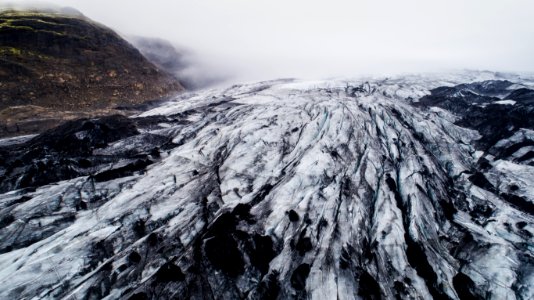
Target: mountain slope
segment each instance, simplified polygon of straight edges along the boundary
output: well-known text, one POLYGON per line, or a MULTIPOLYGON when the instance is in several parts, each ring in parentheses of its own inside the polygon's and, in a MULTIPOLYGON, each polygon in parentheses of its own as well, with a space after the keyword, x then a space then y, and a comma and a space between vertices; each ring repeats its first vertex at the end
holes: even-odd
MULTIPOLYGON (((447 81, 414 76, 365 82, 343 81, 314 82, 274 81, 184 95, 157 108, 130 119, 115 118, 75 121, 34 139, 4 142, 1 150, 11 154, 2 165, 1 225, 0 232, 0 298, 37 298, 216 299, 338 299, 420 298, 424 299, 533 298, 534 204, 532 155, 533 128, 512 128, 493 145, 476 143, 482 136, 475 126, 459 126, 466 116, 433 105, 455 96, 455 90, 428 104, 425 96, 432 96, 441 85, 457 86, 464 77, 447 81), (43 170, 27 171, 35 165, 44 167, 55 183, 40 181, 43 170), (61 167, 53 164, 58 160, 65 162, 61 167)), ((531 87, 526 83, 500 91, 516 99, 531 87)), ((495 105, 514 108, 509 102, 491 98, 495 105)), ((493 97, 488 90, 478 91, 478 96, 493 97)))
MULTIPOLYGON (((84 17, 50 12, 15 11, 5 10, 0 12, 0 110, 23 106, 30 111, 41 108, 54 111, 92 112, 98 108, 102 113, 117 106, 135 104, 157 99, 173 94, 184 89, 173 77, 161 71, 140 54, 139 51, 111 30, 84 17)), ((17 120, 2 119, 6 133, 13 130, 17 120)))
POLYGON ((142 54, 159 68, 176 77, 183 86, 188 90, 197 90, 218 84, 228 79, 229 75, 223 75, 222 70, 219 68, 208 64, 200 58, 195 56, 192 52, 185 49, 178 48, 167 41, 160 39, 135 36, 128 37, 128 39, 142 54))

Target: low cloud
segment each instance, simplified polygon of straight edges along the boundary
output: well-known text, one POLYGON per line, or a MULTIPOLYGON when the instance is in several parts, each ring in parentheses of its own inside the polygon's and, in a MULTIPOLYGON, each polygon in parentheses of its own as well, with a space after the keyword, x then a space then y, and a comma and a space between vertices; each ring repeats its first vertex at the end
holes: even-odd
POLYGON ((56 0, 50 2, 56 6, 72 6, 93 19, 115 29, 124 35, 158 37, 187 48, 194 54, 194 63, 203 65, 192 73, 214 71, 231 77, 233 81, 248 81, 287 77, 315 78, 337 76, 355 76, 363 74, 433 71, 468 68, 501 71, 534 71, 534 39, 534 2, 527 0, 504 1, 496 0, 438 0, 434 1, 412 0, 350 1, 346 0, 318 1, 313 0, 271 1, 217 0, 192 1, 186 0, 165 1, 115 0, 56 0))

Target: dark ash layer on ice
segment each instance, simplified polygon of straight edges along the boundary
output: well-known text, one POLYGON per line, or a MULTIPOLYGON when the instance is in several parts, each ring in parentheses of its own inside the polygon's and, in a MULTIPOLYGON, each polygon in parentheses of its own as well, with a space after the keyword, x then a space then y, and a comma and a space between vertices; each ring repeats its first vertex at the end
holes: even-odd
POLYGON ((134 118, 112 117, 71 122, 29 140, 2 142, 0 168, 0 298, 153 299, 381 299, 431 298, 438 299, 534 299, 534 208, 534 168, 533 93, 530 82, 496 80, 462 84, 463 77, 448 81, 414 76, 365 82, 334 81, 322 82, 272 81, 186 95, 134 118))

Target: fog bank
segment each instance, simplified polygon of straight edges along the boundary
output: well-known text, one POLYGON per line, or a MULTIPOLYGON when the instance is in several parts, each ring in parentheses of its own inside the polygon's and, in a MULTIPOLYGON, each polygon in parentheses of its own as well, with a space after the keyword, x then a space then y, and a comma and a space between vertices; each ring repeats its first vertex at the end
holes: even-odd
POLYGON ((172 1, 158 0, 147 1, 133 0, 50 0, 53 5, 74 7, 85 15, 110 27, 125 35, 149 36, 162 38, 189 49, 213 69, 233 75, 234 80, 257 80, 284 77, 310 78, 367 74, 426 71, 440 71, 452 69, 486 69, 498 71, 534 71, 534 2, 529 0, 502 1, 498 0, 439 0, 435 1, 409 0, 350 1, 342 0, 321 1, 309 0, 257 0, 253 1, 237 0, 172 1))

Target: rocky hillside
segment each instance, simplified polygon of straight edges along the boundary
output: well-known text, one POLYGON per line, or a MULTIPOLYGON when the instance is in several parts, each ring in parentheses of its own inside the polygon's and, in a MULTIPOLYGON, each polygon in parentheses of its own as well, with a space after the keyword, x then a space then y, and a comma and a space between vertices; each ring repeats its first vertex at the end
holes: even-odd
MULTIPOLYGON (((61 13, 5 10, 0 12, 0 116, 11 113, 1 113, 6 109, 29 112, 14 119, 1 118, 1 135, 31 132, 33 127, 25 126, 25 122, 36 119, 33 115, 53 114, 57 112, 74 112, 94 114, 105 114, 115 107, 141 103, 171 95, 183 89, 173 77, 160 70, 141 55, 139 51, 111 30, 80 15, 66 15, 61 13)), ((52 123, 57 124, 55 120, 63 118, 59 115, 40 119, 45 121, 52 119, 52 123)))
POLYGON ((168 41, 162 39, 134 36, 136 37, 128 37, 129 41, 149 60, 161 69, 166 71, 171 74, 178 76, 180 71, 188 67, 188 63, 185 57, 185 51, 180 51, 168 41))
POLYGON ((72 121, 34 138, 0 141, 0 275, 0 299, 463 299, 534 299, 534 170, 533 83, 518 77, 473 78, 445 76, 437 78, 414 76, 384 79, 306 82, 279 80, 183 95, 159 107, 132 118, 118 116, 72 121))
POLYGON ((162 39, 132 36, 127 38, 144 56, 161 69, 176 77, 183 86, 188 90, 197 90, 218 84, 222 82, 229 77, 229 74, 223 75, 222 70, 214 66, 209 66, 198 57, 188 50, 178 48, 168 41, 162 39))

